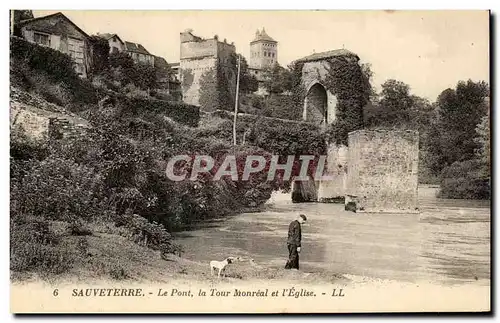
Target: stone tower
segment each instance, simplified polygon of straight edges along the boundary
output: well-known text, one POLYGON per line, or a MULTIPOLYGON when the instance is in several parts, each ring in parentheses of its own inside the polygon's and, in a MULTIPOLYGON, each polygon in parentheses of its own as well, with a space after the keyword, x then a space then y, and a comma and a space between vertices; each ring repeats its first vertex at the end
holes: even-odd
POLYGON ((276 41, 267 34, 263 27, 262 31, 257 30, 255 36, 254 40, 250 44, 250 57, 249 68, 256 70, 261 70, 270 67, 278 62, 278 42, 276 41))
POLYGON ((236 66, 232 62, 231 57, 237 52, 234 43, 229 43, 225 40, 220 42, 217 35, 209 39, 204 39, 193 34, 191 29, 180 33, 180 78, 184 103, 195 105, 200 105, 200 82, 204 73, 210 70, 223 71, 227 81, 221 83, 218 78, 214 78, 215 91, 221 90, 223 86, 228 88, 229 93, 235 93, 236 75, 236 66))

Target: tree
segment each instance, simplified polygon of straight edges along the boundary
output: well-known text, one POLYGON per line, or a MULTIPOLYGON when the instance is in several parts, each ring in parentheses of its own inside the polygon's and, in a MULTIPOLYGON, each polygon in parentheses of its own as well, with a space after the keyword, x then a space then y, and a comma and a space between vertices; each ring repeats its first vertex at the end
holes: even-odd
POLYGON ((490 140, 491 133, 490 126, 489 114, 482 118, 481 122, 476 128, 477 137, 475 140, 479 147, 476 151, 476 155, 483 164, 484 165, 483 170, 483 176, 490 176, 491 159, 490 140))
POLYGON ((12 10, 11 12, 11 16, 13 11, 14 19, 14 23, 17 23, 24 20, 33 19, 34 17, 32 10, 12 10))
POLYGON ((219 107, 219 100, 217 88, 217 74, 215 69, 211 68, 203 73, 200 78, 199 84, 200 88, 199 93, 199 103, 203 111, 216 111, 219 107))
POLYGON ((102 73, 109 68, 109 53, 110 49, 109 44, 107 40, 101 37, 96 35, 92 35, 89 40, 90 44, 89 48, 90 50, 90 76, 92 77, 102 73))
POLYGON ((248 67, 248 63, 244 56, 240 54, 232 54, 231 59, 232 64, 237 68, 237 63, 238 55, 240 58, 240 94, 248 94, 254 92, 258 90, 258 82, 256 78, 249 72, 248 67))
POLYGON ((271 67, 264 70, 263 73, 263 80, 264 78, 263 86, 269 94, 281 94, 286 91, 290 91, 292 87, 292 79, 291 72, 278 64, 276 64, 271 67))
POLYGON ((385 82, 382 86, 382 90, 380 94, 380 98, 379 102, 375 102, 369 107, 367 107, 367 114, 366 119, 368 124, 366 125, 373 127, 388 127, 407 128, 410 124, 412 111, 416 97, 410 94, 410 87, 403 82, 392 79, 385 82))
POLYGON ((478 137, 476 129, 481 120, 487 113, 488 108, 485 100, 489 93, 489 86, 484 82, 474 82, 469 80, 467 81, 459 81, 455 89, 446 89, 437 97, 437 104, 439 112, 438 126, 440 130, 439 143, 444 165, 450 165, 456 161, 470 160, 475 158, 475 152, 479 147, 478 142, 474 139, 478 137))

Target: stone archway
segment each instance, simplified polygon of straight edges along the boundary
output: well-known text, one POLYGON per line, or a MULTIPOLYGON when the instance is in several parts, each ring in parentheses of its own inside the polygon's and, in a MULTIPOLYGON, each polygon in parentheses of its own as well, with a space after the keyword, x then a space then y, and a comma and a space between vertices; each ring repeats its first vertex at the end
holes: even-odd
POLYGON ((322 125, 327 123, 328 119, 328 96, 327 91, 323 85, 318 82, 314 82, 308 87, 306 95, 304 101, 303 120, 306 121, 311 122, 322 125))
POLYGON ((306 88, 306 95, 304 99, 303 116, 303 121, 311 122, 323 126, 325 126, 332 123, 335 119, 337 100, 336 96, 331 93, 320 81, 314 79, 306 88))

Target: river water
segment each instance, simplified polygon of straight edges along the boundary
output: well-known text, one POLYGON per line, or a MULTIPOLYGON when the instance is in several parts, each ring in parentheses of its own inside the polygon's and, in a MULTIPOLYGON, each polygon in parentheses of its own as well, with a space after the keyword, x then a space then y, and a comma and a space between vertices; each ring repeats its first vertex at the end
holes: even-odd
POLYGON ((302 251, 300 255, 301 272, 345 274, 407 282, 418 282, 422 281, 448 285, 469 282, 485 285, 490 284, 490 210, 489 201, 449 200, 435 198, 436 188, 424 186, 419 188, 419 200, 420 214, 358 214, 345 211, 343 205, 318 203, 292 204, 289 195, 276 193, 261 212, 243 214, 206 224, 203 228, 179 234, 177 238, 185 249, 184 258, 202 262, 233 256, 252 257, 258 264, 270 267, 283 267, 287 258, 286 238, 289 223, 300 213, 306 214, 309 220, 303 227, 302 251))

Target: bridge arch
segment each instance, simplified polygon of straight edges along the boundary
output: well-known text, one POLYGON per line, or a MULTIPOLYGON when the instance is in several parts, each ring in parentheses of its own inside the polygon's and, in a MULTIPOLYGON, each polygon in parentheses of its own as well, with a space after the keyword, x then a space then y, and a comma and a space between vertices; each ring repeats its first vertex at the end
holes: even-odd
POLYGON ((335 118, 336 97, 318 80, 314 80, 306 86, 306 94, 304 99, 303 116, 303 120, 305 121, 312 122, 324 126, 333 122, 335 118))

